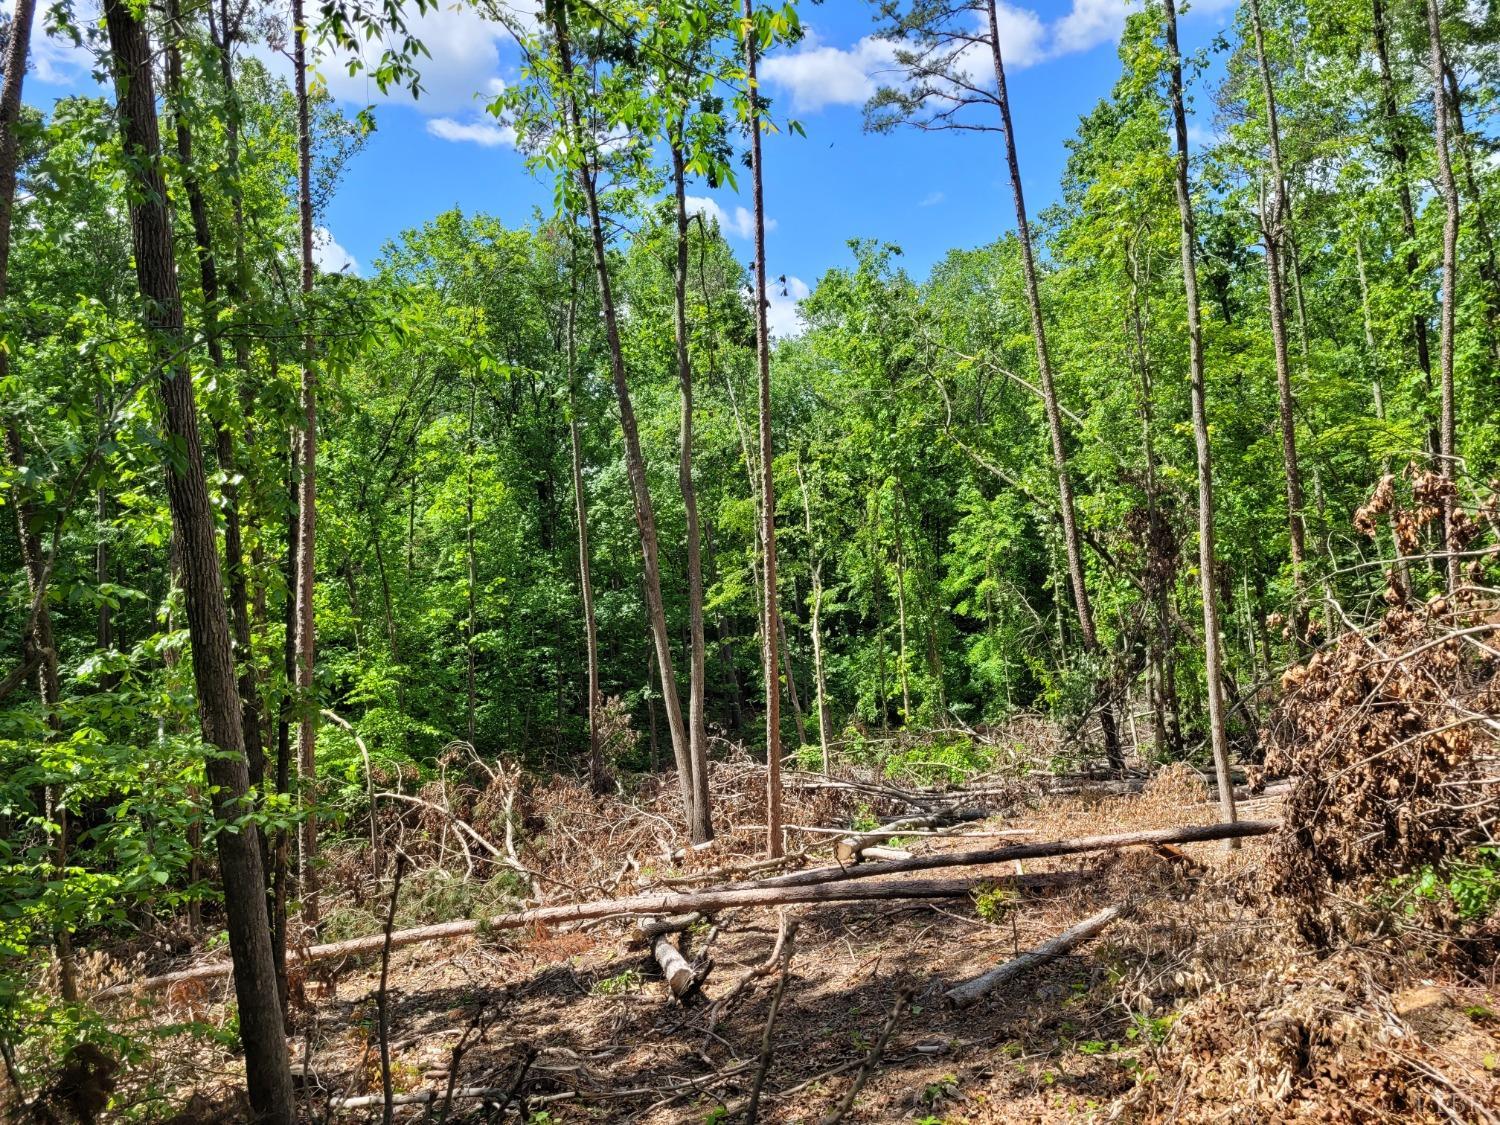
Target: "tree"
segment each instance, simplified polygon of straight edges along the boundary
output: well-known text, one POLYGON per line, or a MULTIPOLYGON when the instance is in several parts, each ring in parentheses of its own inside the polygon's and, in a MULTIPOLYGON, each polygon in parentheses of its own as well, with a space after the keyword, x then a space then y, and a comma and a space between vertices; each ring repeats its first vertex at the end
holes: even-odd
POLYGON ((1223 818, 1230 823, 1237 819, 1225 726, 1223 695, 1223 674, 1216 571, 1212 453, 1207 415, 1205 364, 1197 275, 1197 238, 1188 175, 1188 136, 1184 99, 1182 59, 1178 44, 1175 0, 1163 0, 1165 38, 1169 57, 1169 94, 1176 148, 1174 182, 1180 218, 1182 274, 1186 299, 1192 415, 1198 486, 1199 570, 1204 632, 1205 682, 1210 739, 1223 818))
POLYGON ((1449 108, 1446 88, 1440 0, 1425 0, 1434 111, 1434 135, 1439 191, 1444 203, 1444 223, 1442 239, 1442 295, 1439 326, 1439 381, 1441 401, 1438 431, 1438 454, 1441 472, 1449 486, 1444 495, 1444 535, 1447 547, 1446 576, 1449 593, 1456 591, 1462 580, 1454 480, 1457 474, 1455 385, 1456 313, 1459 296, 1458 245, 1460 218, 1460 200, 1452 166, 1449 136, 1449 108))
MULTIPOLYGON (((151 74, 151 51, 144 25, 122 0, 107 0, 105 12, 119 111, 121 139, 136 181, 130 209, 137 278, 147 331, 151 334, 168 448, 166 474, 174 531, 184 558, 183 578, 203 741, 214 749, 206 764, 216 818, 242 821, 250 792, 231 638, 198 429, 197 409, 191 377, 182 360, 186 343, 151 74)), ((296 1113, 271 946, 258 827, 252 818, 235 830, 216 833, 250 1100, 263 1121, 292 1125, 296 1113)))
POLYGON ((768 309, 765 232, 761 94, 757 76, 757 57, 761 33, 753 0, 744 0, 743 38, 746 62, 747 119, 750 141, 755 259, 753 267, 758 387, 761 534, 764 611, 762 621, 763 669, 766 687, 767 830, 767 855, 774 858, 783 854, 780 718, 780 689, 778 647, 780 609, 778 595, 770 367, 771 344, 767 318, 768 309))
MULTIPOLYGON (((301 355, 300 401, 302 414, 297 460, 299 477, 296 558, 296 683, 299 714, 297 756, 304 815, 299 828, 300 891, 303 923, 315 929, 320 918, 317 860, 316 754, 318 710, 315 698, 315 664, 316 626, 314 610, 317 512, 317 378, 310 308, 304 304, 301 355)), ((292 41, 297 122, 297 168, 300 257, 299 284, 304 303, 310 300, 314 286, 313 227, 311 173, 311 119, 308 95, 306 45, 308 30, 304 17, 302 0, 292 0, 292 41)))
MULTIPOLYGON (((888 24, 881 34, 897 42, 896 59, 909 84, 903 88, 888 87, 878 91, 866 107, 867 128, 884 131, 903 123, 936 130, 959 128, 1001 132, 1011 188, 1031 332, 1051 446, 1070 585, 1085 650, 1096 657, 1100 647, 1088 586, 1062 417, 1049 350, 1028 213, 1023 190, 1002 53, 995 0, 971 0, 955 5, 934 5, 921 0, 903 13, 898 0, 888 0, 880 10, 888 24), (977 42, 988 48, 995 89, 989 90, 970 70, 968 48, 977 42), (999 127, 975 124, 960 115, 973 105, 991 106, 999 113, 999 127), (985 21, 977 33, 964 19, 976 13, 985 21)), ((1106 693, 1099 712, 1106 754, 1112 770, 1124 767, 1112 702, 1106 693)))

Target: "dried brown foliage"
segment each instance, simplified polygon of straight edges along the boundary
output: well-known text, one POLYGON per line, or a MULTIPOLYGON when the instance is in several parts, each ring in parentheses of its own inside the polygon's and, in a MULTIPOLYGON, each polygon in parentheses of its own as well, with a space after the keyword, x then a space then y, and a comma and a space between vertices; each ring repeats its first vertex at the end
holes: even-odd
MULTIPOLYGON (((1417 564, 1407 561, 1388 572, 1383 615, 1370 627, 1354 627, 1283 677, 1284 696, 1268 742, 1267 769, 1298 779, 1284 806, 1286 826, 1271 861, 1272 888, 1293 904, 1303 936, 1322 944, 1346 931, 1354 916, 1337 902, 1345 891, 1360 898, 1395 876, 1444 863, 1472 844, 1493 842, 1500 754, 1500 652, 1488 642, 1500 619, 1500 601, 1492 590, 1475 585, 1418 605, 1401 577, 1417 564)), ((1455 485, 1434 473, 1408 471, 1410 501, 1402 504, 1396 479, 1387 474, 1354 518, 1356 528, 1377 539, 1382 516, 1403 556, 1415 553, 1455 485)), ((1492 521, 1483 507, 1476 516, 1460 512, 1455 520, 1454 546, 1465 551, 1492 521)))

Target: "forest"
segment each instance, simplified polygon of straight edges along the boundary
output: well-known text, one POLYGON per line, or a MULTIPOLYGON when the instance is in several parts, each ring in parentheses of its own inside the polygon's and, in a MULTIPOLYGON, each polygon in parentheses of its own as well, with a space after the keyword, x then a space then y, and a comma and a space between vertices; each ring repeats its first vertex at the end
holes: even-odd
POLYGON ((1012 8, 998 0, 876 0, 856 6, 885 62, 862 109, 868 133, 956 135, 1008 231, 978 247, 959 226, 930 271, 872 230, 849 229, 846 259, 805 287, 767 263, 767 169, 818 128, 763 88, 764 69, 809 42, 798 0, 461 0, 520 53, 519 79, 476 93, 549 201, 523 226, 440 204, 360 271, 319 268, 315 244, 380 120, 330 93, 327 69, 419 97, 430 77, 420 21, 436 0, 17 0, 0 21, 0 570, 0 1114, 15 1122, 578 1121, 1500 1121, 1500 133, 1500 8, 1488 0, 1238 0, 1201 51, 1181 46, 1178 0, 1122 1, 1111 90, 1075 123, 1060 183, 1033 191, 1005 67, 1012 8), (90 52, 94 92, 30 101, 44 42, 90 52), (706 190, 738 192, 747 241, 733 242, 706 190))

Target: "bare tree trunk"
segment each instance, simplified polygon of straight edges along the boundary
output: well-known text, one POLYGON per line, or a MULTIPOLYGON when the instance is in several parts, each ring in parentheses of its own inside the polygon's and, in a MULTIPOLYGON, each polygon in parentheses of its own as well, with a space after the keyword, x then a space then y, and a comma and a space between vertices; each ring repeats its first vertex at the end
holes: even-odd
POLYGON ((681 398, 679 481, 686 518, 686 553, 689 607, 689 660, 690 680, 688 726, 690 763, 694 796, 692 834, 695 843, 713 839, 709 789, 707 733, 705 711, 706 647, 703 614, 704 591, 700 550, 699 516, 693 476, 694 411, 693 400, 693 374, 689 355, 685 297, 688 262, 688 219, 685 201, 685 170, 680 131, 671 144, 676 226, 676 253, 674 275, 674 334, 681 398))
POLYGON ((1170 94, 1176 144, 1174 183, 1180 216, 1182 261, 1188 325, 1192 414, 1197 463, 1198 495, 1199 564, 1204 628, 1206 688, 1211 742, 1223 819, 1231 823, 1237 820, 1223 709, 1222 663, 1216 573, 1212 463, 1206 408, 1206 385, 1196 266, 1196 232, 1188 179, 1188 145, 1181 58, 1178 46, 1175 0, 1164 0, 1165 31, 1171 71, 1170 94))
POLYGON ((1483 298, 1491 355, 1500 360, 1500 267, 1483 193, 1475 173, 1475 146, 1464 122, 1462 92, 1452 65, 1445 61, 1444 74, 1448 96, 1450 130, 1456 147, 1461 154, 1464 185, 1472 202, 1471 221, 1479 239, 1483 254, 1478 263, 1478 272, 1483 283, 1483 298))
POLYGON ((898 509, 894 514, 892 522, 895 539, 896 582, 895 589, 897 607, 899 652, 898 657, 898 668, 902 697, 902 728, 909 726, 912 720, 912 713, 909 680, 909 664, 904 547, 902 528, 903 513, 898 509))
MULTIPOLYGON (((986 0, 989 36, 1007 164, 1016 214, 1017 230, 1027 302, 1049 432, 1070 581, 1084 646, 1091 654, 1099 652, 1098 637, 1087 587, 1082 547, 1068 465, 1062 418, 1048 349, 1031 238, 1014 135, 1003 60, 1001 52, 996 0, 986 0)), ((1100 716, 1107 760, 1114 771, 1125 768, 1112 703, 1105 693, 1100 716)))
MULTIPOLYGON (((659 549, 655 518, 634 409, 627 380, 612 283, 610 279, 603 224, 591 162, 592 157, 575 99, 565 94, 567 125, 578 153, 577 177, 584 196, 612 376, 625 447, 625 459, 643 557, 643 580, 648 618, 662 683, 662 692, 689 832, 698 822, 688 736, 677 689, 660 582, 659 549)), ((564 82, 570 87, 575 77, 564 6, 556 5, 550 13, 564 82)))
MULTIPOLYGON (((315 635, 314 593, 316 552, 317 376, 314 364, 314 344, 310 320, 305 322, 302 343, 301 399, 302 415, 296 597, 297 615, 298 764, 304 817, 299 828, 299 868, 303 924, 316 928, 320 920, 316 783, 316 741, 319 710, 314 697, 315 635)), ((305 303, 314 286, 312 195, 311 190, 310 115, 307 86, 306 31, 302 0, 292 0, 292 40, 298 131, 298 200, 300 231, 300 286, 305 303)), ((304 304, 302 315, 309 318, 311 310, 304 304)))
POLYGON ((1288 512, 1290 557, 1295 595, 1292 617, 1292 632, 1299 651, 1306 646, 1306 604, 1304 504, 1295 429, 1295 405, 1291 380, 1285 314, 1286 306, 1282 280, 1282 250, 1289 222, 1288 189, 1283 170, 1275 93, 1265 47, 1265 39, 1259 0, 1249 0, 1262 92, 1265 100, 1273 195, 1269 206, 1262 202, 1261 219, 1268 289, 1268 302, 1278 393, 1278 413, 1285 473, 1285 488, 1288 512))
POLYGON ((778 634, 777 565, 770 378, 770 340, 768 331, 763 166, 761 142, 761 106, 757 74, 757 35, 753 0, 744 0, 744 42, 749 115, 755 253, 755 314, 759 395, 760 467, 762 475, 761 519, 763 550, 763 668, 766 692, 767 816, 767 855, 774 858, 783 854, 781 771, 780 700, 777 646, 778 634))
POLYGON ((783 673, 785 677, 787 699, 791 707, 799 746, 807 744, 805 720, 796 683, 786 623, 786 615, 778 610, 779 645, 783 673))
MULTIPOLYGON (((286 553, 283 563, 284 588, 282 669, 285 693, 277 716, 275 782, 277 795, 286 796, 292 787, 293 754, 291 723, 295 699, 296 653, 296 603, 295 590, 300 520, 298 509, 300 486, 298 433, 294 426, 287 429, 287 492, 286 553)), ((281 1007, 284 1015, 289 1013, 289 983, 287 964, 289 905, 292 892, 292 833, 284 827, 278 829, 274 842, 271 887, 273 910, 271 922, 273 947, 281 1007)))
MULTIPOLYGON (((1419 296, 1427 291, 1421 280, 1421 268, 1409 171, 1410 155, 1403 138, 1389 56, 1389 41, 1384 0, 1371 0, 1374 43, 1380 82, 1380 100, 1387 133, 1386 142, 1397 166, 1397 191, 1404 244, 1404 268, 1410 292, 1419 296)), ((1418 309, 1412 313, 1411 328, 1419 367, 1423 373, 1429 393, 1434 388, 1428 336, 1427 315, 1418 309)), ((1429 437, 1431 452, 1437 454, 1440 443, 1435 430, 1429 437)))
POLYGON ((468 432, 466 444, 466 526, 465 533, 467 564, 467 618, 465 639, 466 659, 466 692, 467 742, 473 747, 476 737, 476 694, 475 673, 476 599, 477 567, 474 518, 475 504, 473 473, 475 454, 475 388, 471 379, 468 409, 468 432))
POLYGON ((600 724, 602 707, 597 626, 592 587, 587 504, 582 471, 581 441, 577 415, 575 322, 577 299, 577 274, 570 261, 570 298, 566 327, 566 351, 571 465, 578 543, 580 594, 584 613, 587 669, 589 746, 588 771, 591 788, 597 795, 606 792, 609 786, 608 770, 603 758, 600 724))
MULTIPOLYGON (((1439 334, 1440 346, 1440 386, 1441 400, 1438 450, 1441 474, 1451 483, 1456 476, 1456 416, 1454 378, 1458 284, 1457 246, 1460 220, 1460 201, 1452 166, 1449 141, 1448 101, 1445 95, 1441 13, 1438 0, 1425 0, 1433 87, 1434 126, 1439 188, 1445 207, 1442 254, 1443 279, 1439 334)), ((1455 533, 1457 508, 1454 490, 1450 487, 1444 500, 1445 540, 1447 547, 1447 586, 1450 594, 1462 583, 1461 568, 1455 533)))
POLYGON ((827 773, 831 768, 829 733, 830 723, 821 637, 822 579, 822 555, 814 535, 809 489, 800 457, 796 467, 803 502, 805 526, 811 557, 810 565, 812 590, 811 597, 810 629, 813 653, 815 697, 823 771, 827 773))
MULTIPOLYGON (((222 752, 210 755, 206 767, 217 818, 241 820, 250 791, 232 646, 199 435, 193 383, 181 361, 186 341, 161 156, 151 69, 152 52, 143 25, 121 0, 106 0, 104 11, 112 53, 122 139, 135 180, 130 210, 137 279, 155 352, 166 434, 182 454, 167 461, 167 489, 174 525, 184 555, 184 588, 203 741, 222 752)), ((296 1113, 271 946, 258 829, 252 819, 235 832, 216 833, 250 1102, 259 1120, 275 1125, 291 1125, 296 1113)))

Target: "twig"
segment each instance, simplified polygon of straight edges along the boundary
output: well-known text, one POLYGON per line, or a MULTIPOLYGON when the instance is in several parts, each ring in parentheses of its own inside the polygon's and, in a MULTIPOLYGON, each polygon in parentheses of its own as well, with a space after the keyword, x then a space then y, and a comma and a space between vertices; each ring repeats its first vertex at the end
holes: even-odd
POLYGON ((907 1006, 913 994, 913 988, 908 985, 899 994, 886 1019, 878 1038, 868 1053, 854 1080, 836 1108, 823 1118, 822 1125, 837 1125, 848 1112, 881 1058, 892 1033, 901 1015, 907 1006))
POLYGON ((511 1101, 515 1100, 520 1108, 523 1120, 527 1118, 525 1101, 519 1096, 526 1077, 539 1052, 536 1047, 528 1044, 519 1063, 515 1077, 510 1086, 504 1094, 499 1105, 499 1112, 502 1117, 511 1101))
POLYGON ((772 997, 763 1034, 758 1068, 751 1087, 745 1120, 746 1125, 754 1125, 757 1119, 760 1099, 772 1052, 774 1027, 788 980, 790 962, 793 951, 793 943, 798 923, 793 919, 783 928, 779 956, 780 975, 772 997))
POLYGON ((391 1125, 393 1118, 393 1094, 389 1034, 388 974, 392 945, 392 936, 400 888, 407 864, 407 854, 403 851, 397 853, 394 878, 384 932, 384 937, 379 988, 377 994, 378 1028, 383 1098, 383 1125, 391 1125))

